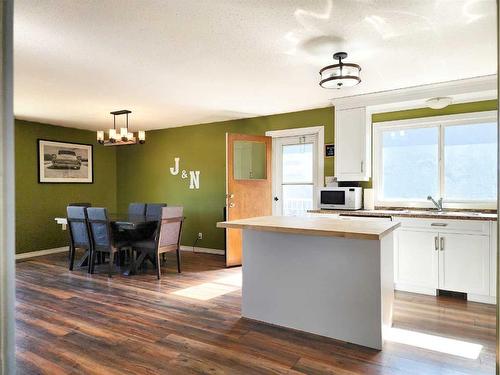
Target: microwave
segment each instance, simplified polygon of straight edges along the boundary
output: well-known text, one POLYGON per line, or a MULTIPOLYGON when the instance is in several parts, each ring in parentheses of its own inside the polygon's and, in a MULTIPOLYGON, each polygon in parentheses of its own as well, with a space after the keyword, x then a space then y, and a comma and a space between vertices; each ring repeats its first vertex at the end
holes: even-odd
POLYGON ((353 210, 357 210, 362 208, 362 187, 324 187, 319 189, 319 197, 320 209, 334 209, 353 210))

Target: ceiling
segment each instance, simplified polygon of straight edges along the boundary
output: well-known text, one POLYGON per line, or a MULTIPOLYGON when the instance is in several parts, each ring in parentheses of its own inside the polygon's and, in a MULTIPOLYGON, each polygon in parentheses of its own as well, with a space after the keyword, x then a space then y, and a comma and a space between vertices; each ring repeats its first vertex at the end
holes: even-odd
POLYGON ((19 118, 87 129, 108 128, 112 122, 111 110, 128 109, 133 111, 130 120, 132 130, 162 128, 279 113, 328 106, 332 98, 492 74, 496 74, 496 0, 223 0, 93 0, 79 1, 57 0, 15 0, 15 62, 15 115, 19 118), (347 61, 362 65, 362 81, 357 87, 326 91, 318 86, 319 68, 332 62, 332 53, 340 50, 349 52, 347 61))

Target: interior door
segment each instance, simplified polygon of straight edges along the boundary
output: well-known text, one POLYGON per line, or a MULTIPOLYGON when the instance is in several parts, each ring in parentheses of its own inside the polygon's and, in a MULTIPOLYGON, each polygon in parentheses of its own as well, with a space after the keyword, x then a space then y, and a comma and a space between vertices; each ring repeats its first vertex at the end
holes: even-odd
MULTIPOLYGON (((260 216, 268 216, 272 214, 272 196, 271 155, 272 137, 226 133, 226 195, 227 221, 260 216)), ((226 229, 226 267, 241 265, 242 259, 242 234, 240 229, 226 229)))

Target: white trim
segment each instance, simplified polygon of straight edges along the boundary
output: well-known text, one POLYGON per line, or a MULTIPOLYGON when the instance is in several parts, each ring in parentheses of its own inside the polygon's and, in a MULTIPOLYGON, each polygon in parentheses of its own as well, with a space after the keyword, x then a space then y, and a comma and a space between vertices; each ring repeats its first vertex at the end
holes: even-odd
POLYGON ((394 288, 395 290, 413 293, 435 296, 437 295, 437 291, 435 288, 431 288, 412 285, 411 284, 401 283, 397 282, 399 283, 395 283, 394 288))
MULTIPOLYGON (((324 131, 324 126, 315 126, 311 127, 306 127, 289 129, 270 131, 266 131, 265 135, 272 137, 272 151, 274 156, 276 141, 277 138, 281 138, 297 136, 302 136, 313 135, 317 136, 317 166, 318 168, 315 183, 316 190, 324 186, 325 186, 324 173, 325 150, 324 131)), ((276 172, 278 167, 276 157, 273 157, 272 164, 272 175, 276 177, 276 172)), ((273 197, 277 195, 278 190, 277 181, 275 177, 272 182, 273 197)), ((277 214, 275 205, 273 201, 273 215, 277 214)), ((318 196, 318 191, 313 191, 314 197, 318 196)), ((318 208, 319 203, 316 201, 314 209, 318 208)))
POLYGON ((485 295, 474 294, 468 293, 467 296, 467 300, 470 301, 481 303, 490 304, 496 304, 496 297, 489 296, 485 295))
POLYGON ((493 99, 497 99, 497 74, 430 84, 364 94, 331 99, 332 104, 338 109, 346 109, 365 106, 373 106, 377 112, 385 112, 389 110, 406 109, 427 107, 425 100, 433 97, 446 96, 451 96, 455 103, 460 103, 483 100, 493 99))
POLYGON ((58 253, 66 252, 70 250, 69 249, 68 246, 64 246, 66 247, 62 247, 49 249, 42 250, 23 253, 17 254, 15 255, 16 260, 27 259, 42 256, 58 253))
MULTIPOLYGON (((438 127, 440 134, 439 157, 443 157, 444 147, 444 139, 443 135, 445 127, 470 123, 476 123, 479 121, 492 121, 497 122, 497 111, 482 111, 460 114, 439 116, 380 122, 374 122, 372 127, 373 129, 373 175, 372 179, 376 206, 395 207, 408 207, 431 208, 435 207, 432 203, 426 200, 415 201, 385 200, 379 200, 380 193, 383 189, 382 182, 380 181, 381 155, 382 150, 380 146, 381 131, 391 128, 438 127)), ((445 200, 444 204, 444 208, 453 209, 461 208, 490 209, 496 208, 496 201, 473 201, 445 200)), ((440 161, 439 182, 441 195, 444 191, 444 161, 440 161)))
POLYGON ((220 249, 216 249, 199 247, 195 247, 191 246, 181 245, 180 247, 181 251, 184 251, 198 253, 203 253, 219 255, 225 255, 225 251, 220 249))

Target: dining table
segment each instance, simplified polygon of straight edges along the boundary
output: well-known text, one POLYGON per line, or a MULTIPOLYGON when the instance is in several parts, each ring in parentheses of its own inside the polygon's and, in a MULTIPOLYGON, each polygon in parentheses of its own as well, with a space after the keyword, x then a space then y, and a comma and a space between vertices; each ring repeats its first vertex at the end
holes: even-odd
MULTIPOLYGON (((125 213, 108 213, 108 216, 114 237, 114 238, 140 240, 150 238, 154 233, 160 220, 158 216, 137 215, 125 213)), ((144 259, 141 259, 141 262, 137 262, 132 258, 129 267, 124 273, 126 275, 131 275, 136 273, 141 264, 144 259)), ((66 217, 56 217, 55 220, 57 224, 61 225, 63 230, 66 230, 68 221, 66 217)), ((83 267, 88 264, 89 252, 87 251, 78 263, 78 267, 83 267)))

